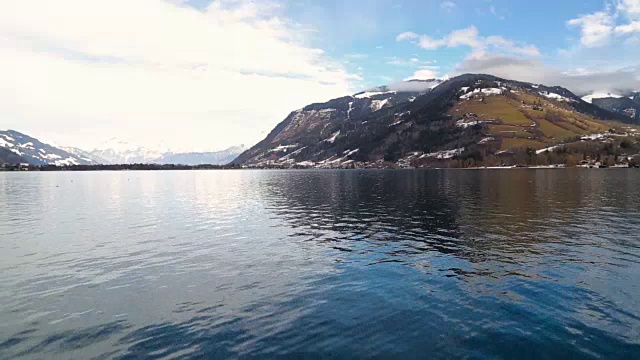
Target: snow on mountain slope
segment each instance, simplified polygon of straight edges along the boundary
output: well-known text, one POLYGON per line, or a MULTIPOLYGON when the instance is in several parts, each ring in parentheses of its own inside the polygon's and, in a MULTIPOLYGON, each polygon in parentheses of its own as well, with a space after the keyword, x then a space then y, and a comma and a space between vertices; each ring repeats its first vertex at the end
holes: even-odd
POLYGON ((199 165, 207 164, 208 165, 225 165, 229 163, 247 149, 244 145, 229 148, 221 151, 205 152, 194 152, 172 153, 168 153, 153 161, 154 163, 163 164, 199 165))
POLYGON ((100 157, 94 155, 84 150, 74 147, 68 147, 60 146, 59 148, 63 150, 84 160, 97 164, 109 164, 109 161, 100 157))
POLYGON ((169 152, 168 150, 150 149, 134 143, 120 140, 114 138, 101 144, 96 148, 88 152, 93 157, 102 159, 108 163, 113 164, 151 163, 165 154, 169 152))
POLYGON ((92 160, 72 154, 62 149, 42 142, 37 139, 13 130, 7 130, 5 131, 0 131, 0 146, 18 155, 31 164, 36 165, 55 165, 59 166, 72 165, 84 165, 95 164, 92 160))
POLYGON ((223 165, 230 162, 246 149, 244 145, 232 147, 221 151, 188 152, 180 151, 161 150, 158 148, 152 149, 133 143, 115 139, 111 140, 88 152, 77 149, 77 154, 90 158, 98 163, 107 164, 132 164, 136 163, 153 164, 166 164, 199 165, 205 164, 216 165, 223 165))

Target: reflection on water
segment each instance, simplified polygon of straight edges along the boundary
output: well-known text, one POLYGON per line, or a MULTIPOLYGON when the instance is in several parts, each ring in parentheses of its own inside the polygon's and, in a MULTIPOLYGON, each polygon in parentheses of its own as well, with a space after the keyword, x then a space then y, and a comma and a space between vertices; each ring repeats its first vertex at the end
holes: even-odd
POLYGON ((630 358, 640 350, 640 173, 633 170, 559 170, 455 171, 272 171, 37 173, 0 173, 0 358, 87 358, 388 357, 531 357, 630 358))

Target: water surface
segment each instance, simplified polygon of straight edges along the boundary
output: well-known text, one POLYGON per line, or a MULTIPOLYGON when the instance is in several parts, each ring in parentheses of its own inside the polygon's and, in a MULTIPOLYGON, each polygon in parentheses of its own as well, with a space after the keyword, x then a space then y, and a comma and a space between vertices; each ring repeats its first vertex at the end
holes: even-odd
POLYGON ((633 358, 640 353, 640 170, 583 170, 425 171, 227 171, 39 173, 0 173, 0 359, 212 358, 633 358))

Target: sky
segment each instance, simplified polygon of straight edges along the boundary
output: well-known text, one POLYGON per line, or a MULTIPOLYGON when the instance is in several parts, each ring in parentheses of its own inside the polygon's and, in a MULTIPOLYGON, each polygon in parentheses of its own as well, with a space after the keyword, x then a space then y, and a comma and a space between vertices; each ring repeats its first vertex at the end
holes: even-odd
POLYGON ((503 0, 55 0, 0 0, 0 128, 17 130, 56 144, 89 149, 107 147, 113 139, 135 143, 151 148, 169 148, 179 152, 216 150, 239 144, 254 145, 292 111, 314 102, 322 102, 377 86, 415 78, 444 78, 467 72, 487 73, 512 79, 564 86, 582 96, 595 91, 640 91, 640 0, 523 1, 503 0))

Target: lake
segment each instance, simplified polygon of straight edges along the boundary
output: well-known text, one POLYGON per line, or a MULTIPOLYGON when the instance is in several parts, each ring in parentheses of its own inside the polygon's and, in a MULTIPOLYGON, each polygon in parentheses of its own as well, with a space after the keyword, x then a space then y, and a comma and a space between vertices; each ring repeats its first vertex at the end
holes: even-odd
POLYGON ((221 171, 0 173, 0 359, 273 358, 631 358, 640 354, 640 171, 632 169, 472 170, 221 171))

